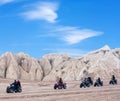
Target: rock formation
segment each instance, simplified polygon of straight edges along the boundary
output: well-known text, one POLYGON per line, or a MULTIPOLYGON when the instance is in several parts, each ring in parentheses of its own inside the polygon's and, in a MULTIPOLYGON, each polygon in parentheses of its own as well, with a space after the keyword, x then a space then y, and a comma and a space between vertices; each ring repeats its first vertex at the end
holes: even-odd
POLYGON ((6 53, 0 56, 0 77, 3 78, 18 79, 34 80, 42 80, 43 78, 43 71, 39 63, 38 64, 38 60, 35 59, 30 57, 30 56, 23 53, 15 54, 13 54, 9 52, 6 53))
POLYGON ((38 60, 29 56, 29 55, 22 53, 14 54, 10 52, 8 52, 0 56, 0 78, 20 79, 31 80, 37 80, 42 81, 40 80, 49 81, 53 81, 57 79, 57 77, 61 77, 65 80, 78 80, 82 79, 87 76, 91 76, 94 79, 98 77, 106 78, 111 77, 112 73, 113 74, 117 76, 120 76, 120 48, 114 49, 110 49, 109 46, 104 46, 104 47, 95 51, 89 53, 82 57, 78 58, 76 58, 70 57, 65 54, 60 55, 56 54, 49 54, 44 56, 40 59, 38 60))

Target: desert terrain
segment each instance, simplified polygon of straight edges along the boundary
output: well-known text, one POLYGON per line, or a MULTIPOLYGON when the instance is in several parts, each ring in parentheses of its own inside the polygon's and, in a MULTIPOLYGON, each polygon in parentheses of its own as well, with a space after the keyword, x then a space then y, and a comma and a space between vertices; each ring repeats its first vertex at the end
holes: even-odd
POLYGON ((23 80, 21 81, 22 87, 22 93, 11 93, 7 94, 6 91, 6 87, 14 80, 4 79, 0 79, 0 101, 120 101, 120 82, 119 84, 120 79, 119 77, 118 82, 118 84, 116 85, 108 85, 109 79, 107 79, 103 80, 104 84, 104 86, 102 87, 94 87, 92 86, 88 88, 79 88, 80 81, 72 81, 66 82, 67 84, 67 89, 58 90, 54 90, 53 87, 55 82, 49 82, 41 81, 43 82, 23 81, 23 80))

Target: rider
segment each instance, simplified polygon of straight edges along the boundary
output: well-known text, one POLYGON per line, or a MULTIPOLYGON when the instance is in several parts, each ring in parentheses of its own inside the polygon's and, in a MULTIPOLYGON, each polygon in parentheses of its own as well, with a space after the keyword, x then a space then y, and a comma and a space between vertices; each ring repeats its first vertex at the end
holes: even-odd
POLYGON ((17 81, 15 79, 14 82, 11 84, 14 85, 14 90, 17 90, 17 81))
POLYGON ((113 74, 112 76, 112 80, 115 80, 115 76, 113 74))
POLYGON ((97 80, 98 83, 102 83, 101 82, 100 76, 97 80))
POLYGON ((59 78, 59 83, 62 84, 63 84, 63 82, 62 78, 59 78))
POLYGON ((15 81, 11 84, 14 85, 14 90, 16 90, 17 91, 20 87, 21 89, 21 84, 19 80, 13 80, 15 81))
POLYGON ((19 80, 17 82, 17 88, 20 88, 21 86, 21 84, 19 80))

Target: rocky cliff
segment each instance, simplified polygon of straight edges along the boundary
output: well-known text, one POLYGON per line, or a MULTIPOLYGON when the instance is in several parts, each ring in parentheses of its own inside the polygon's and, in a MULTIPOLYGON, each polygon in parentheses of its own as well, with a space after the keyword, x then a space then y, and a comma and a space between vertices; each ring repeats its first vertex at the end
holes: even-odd
POLYGON ((113 74, 117 76, 120 76, 120 48, 114 49, 110 49, 109 46, 104 46, 104 47, 95 51, 89 53, 82 57, 78 58, 74 58, 70 57, 65 54, 60 55, 54 54, 49 54, 44 56, 40 59, 38 60, 29 56, 29 55, 22 53, 14 54, 10 52, 8 52, 0 56, 0 78, 20 79, 31 80, 37 80, 42 81, 40 80, 49 81, 53 81, 57 79, 57 77, 61 77, 65 80, 79 80, 85 77, 86 76, 90 76, 93 78, 100 77, 104 78, 111 77, 112 73, 113 74))

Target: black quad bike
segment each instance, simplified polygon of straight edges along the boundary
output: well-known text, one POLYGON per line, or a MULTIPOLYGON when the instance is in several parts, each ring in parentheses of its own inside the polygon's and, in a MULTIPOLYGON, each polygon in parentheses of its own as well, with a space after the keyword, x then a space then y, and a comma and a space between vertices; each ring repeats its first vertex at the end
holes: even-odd
POLYGON ((15 87, 15 85, 11 84, 8 86, 7 85, 6 92, 7 93, 18 93, 22 92, 22 88, 19 86, 20 87, 15 87))
POLYGON ((83 82, 80 84, 80 88, 85 87, 83 88, 87 87, 91 87, 89 86, 93 85, 93 79, 92 81, 91 77, 86 77, 88 78, 85 78, 83 82))
POLYGON ((95 83, 94 82, 94 87, 99 86, 97 87, 102 86, 103 86, 103 81, 102 81, 98 79, 97 79, 95 83))
POLYGON ((109 84, 114 84, 112 85, 117 84, 117 79, 111 79, 109 82, 109 84))

